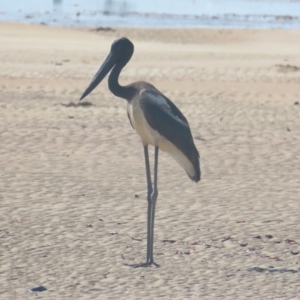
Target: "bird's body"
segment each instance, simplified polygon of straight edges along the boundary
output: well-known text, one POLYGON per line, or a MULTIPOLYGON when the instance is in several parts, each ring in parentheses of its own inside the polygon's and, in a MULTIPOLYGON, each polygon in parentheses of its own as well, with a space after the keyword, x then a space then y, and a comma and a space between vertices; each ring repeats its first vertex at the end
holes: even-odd
POLYGON ((189 150, 195 154, 191 156, 191 160, 179 149, 178 144, 183 143, 186 145, 186 139, 192 136, 180 136, 187 133, 183 129, 186 129, 190 130, 187 122, 183 115, 178 114, 176 115, 172 110, 170 103, 171 102, 176 110, 180 112, 176 106, 152 85, 146 82, 137 82, 131 85, 136 86, 138 93, 131 99, 127 103, 127 109, 128 117, 132 126, 140 137, 144 146, 151 145, 155 147, 157 146, 161 151, 166 152, 173 157, 186 172, 191 179, 197 182, 200 178, 199 159, 199 155, 197 150, 193 143, 192 139, 189 140, 189 150), (163 117, 169 117, 179 128, 176 133, 176 129, 172 127, 170 130, 163 124, 163 117), (144 106, 152 106, 152 110, 156 110, 156 114, 148 114, 144 106), (176 135, 177 145, 168 138, 172 133, 176 135), (156 129, 160 123, 163 127, 160 132, 156 129), (161 118, 157 114, 158 110, 163 115, 161 118))
POLYGON ((144 148, 147 186, 148 215, 147 220, 147 258, 146 263, 138 266, 150 266, 155 265, 153 257, 153 246, 154 224, 155 209, 158 193, 157 184, 158 154, 159 150, 166 152, 172 156, 186 172, 192 181, 198 182, 200 179, 200 174, 199 154, 197 149, 194 144, 188 121, 176 106, 171 101, 152 85, 146 82, 140 81, 124 86, 119 85, 118 80, 121 71, 130 59, 134 50, 133 44, 126 38, 121 38, 113 43, 109 54, 90 84, 81 97, 80 100, 87 96, 103 79, 107 74, 111 71, 108 81, 110 91, 116 96, 127 100, 127 111, 128 117, 132 126, 140 137, 144 148), (148 145, 155 147, 154 178, 154 183, 152 184, 148 152, 148 145))

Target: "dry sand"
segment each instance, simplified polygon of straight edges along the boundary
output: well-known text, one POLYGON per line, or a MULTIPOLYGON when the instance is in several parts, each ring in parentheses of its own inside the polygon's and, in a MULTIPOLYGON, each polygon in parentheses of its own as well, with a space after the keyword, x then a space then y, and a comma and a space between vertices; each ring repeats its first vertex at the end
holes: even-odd
POLYGON ((300 30, 158 30, 120 29, 109 32, 30 25, 0 23, 0 204, 0 299, 137 299, 299 299, 300 285, 300 212, 299 208, 300 174, 300 78, 300 30), (146 247, 146 187, 142 144, 127 120, 124 100, 116 98, 108 91, 106 79, 87 99, 91 106, 76 107, 78 99, 107 54, 114 39, 123 35, 133 39, 136 53, 122 74, 122 84, 138 80, 148 80, 174 101, 188 119, 198 148, 201 154, 202 182, 193 184, 172 158, 161 152, 159 159, 159 193, 155 231, 155 257, 161 268, 133 269, 123 264, 144 262, 146 247), (48 290, 35 297, 26 290, 43 284, 48 290))

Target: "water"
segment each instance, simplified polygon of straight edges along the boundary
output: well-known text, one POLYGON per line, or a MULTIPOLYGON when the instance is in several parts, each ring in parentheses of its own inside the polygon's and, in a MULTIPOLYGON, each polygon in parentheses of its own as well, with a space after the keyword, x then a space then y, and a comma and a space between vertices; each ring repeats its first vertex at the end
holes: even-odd
POLYGON ((0 20, 7 21, 17 21, 29 23, 41 23, 51 25, 114 27, 124 26, 127 27, 208 27, 231 28, 300 28, 300 0, 153 0, 149 1, 133 0, 21 0, 0 1, 0 20))

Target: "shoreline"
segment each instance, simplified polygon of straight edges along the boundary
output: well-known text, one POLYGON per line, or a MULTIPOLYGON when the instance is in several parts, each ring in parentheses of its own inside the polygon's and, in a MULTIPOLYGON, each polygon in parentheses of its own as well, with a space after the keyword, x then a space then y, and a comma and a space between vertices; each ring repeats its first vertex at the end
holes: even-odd
POLYGON ((39 24, 53 26, 96 27, 114 27, 118 28, 122 27, 141 28, 167 28, 184 29, 192 28, 243 29, 300 29, 300 15, 271 15, 263 14, 259 15, 243 14, 238 15, 234 13, 219 15, 186 15, 147 13, 129 13, 124 15, 114 14, 105 14, 103 13, 98 15, 93 13, 87 14, 78 12, 73 16, 70 14, 63 14, 55 12, 51 13, 34 13, 21 16, 6 15, 5 13, 2 13, 2 22, 19 22, 29 24, 39 24))

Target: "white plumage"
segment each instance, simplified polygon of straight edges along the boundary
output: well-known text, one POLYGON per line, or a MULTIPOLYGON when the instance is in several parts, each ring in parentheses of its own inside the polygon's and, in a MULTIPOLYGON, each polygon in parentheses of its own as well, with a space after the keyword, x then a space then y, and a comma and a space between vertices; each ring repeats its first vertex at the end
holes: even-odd
POLYGON ((141 108, 140 101, 141 97, 148 97, 155 103, 159 106, 165 106, 170 109, 166 99, 159 95, 157 97, 146 91, 142 91, 141 93, 137 95, 129 102, 127 102, 127 112, 133 127, 137 133, 139 135, 144 146, 151 145, 154 147, 158 147, 161 151, 166 152, 175 159, 180 166, 184 169, 189 176, 193 178, 196 175, 194 167, 185 155, 172 143, 163 136, 157 131, 152 128, 147 121, 145 117, 143 109, 141 108))

